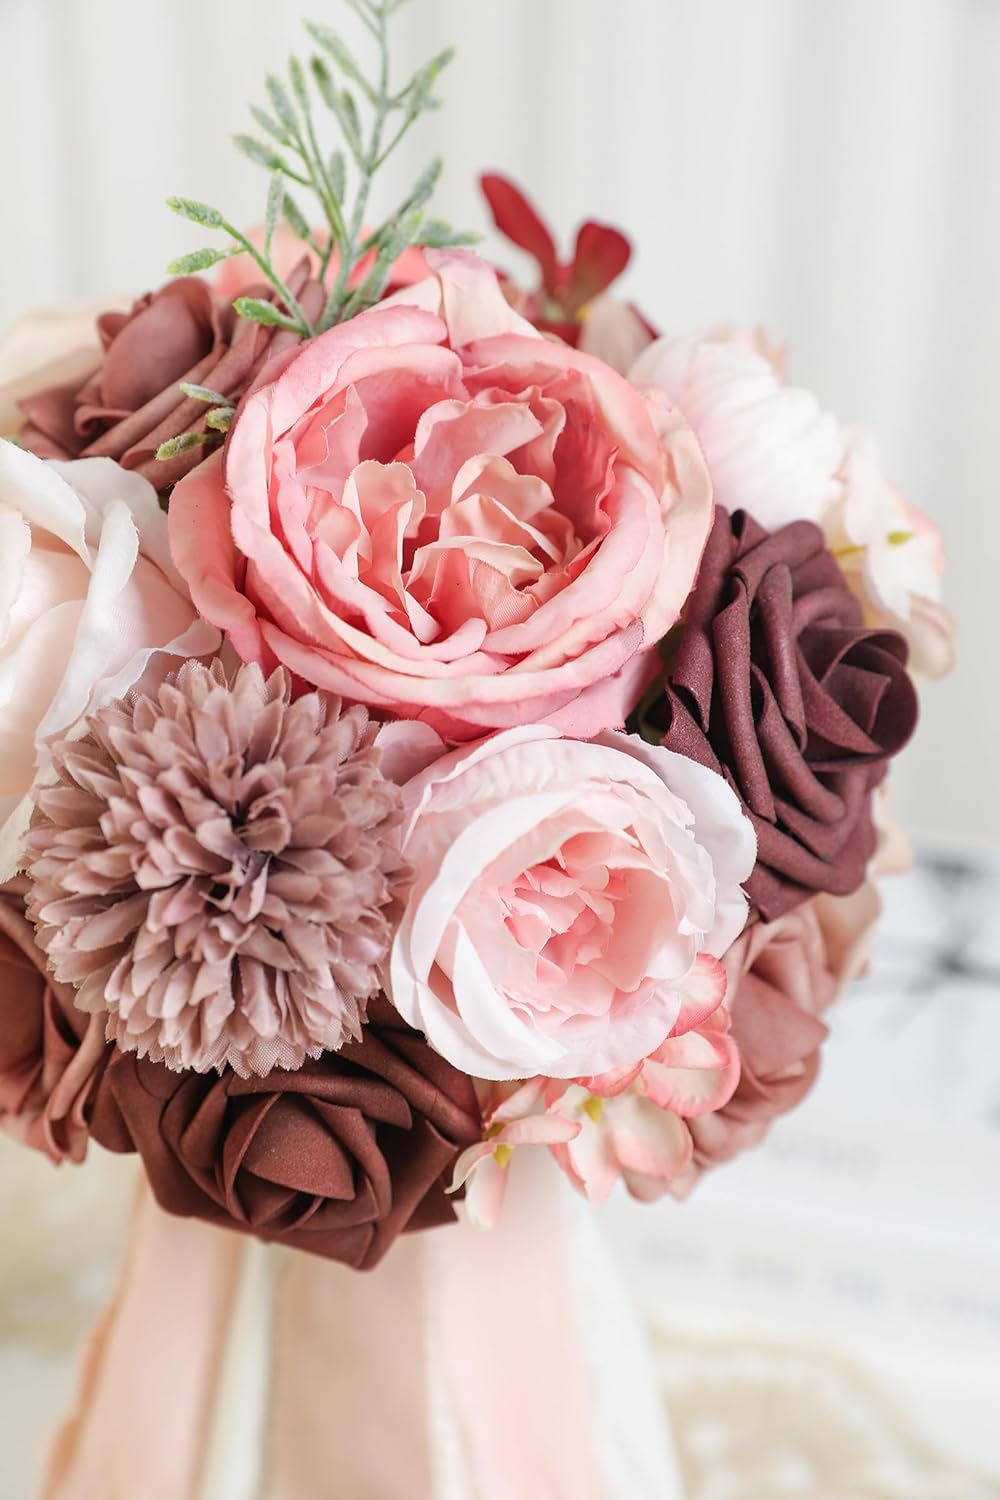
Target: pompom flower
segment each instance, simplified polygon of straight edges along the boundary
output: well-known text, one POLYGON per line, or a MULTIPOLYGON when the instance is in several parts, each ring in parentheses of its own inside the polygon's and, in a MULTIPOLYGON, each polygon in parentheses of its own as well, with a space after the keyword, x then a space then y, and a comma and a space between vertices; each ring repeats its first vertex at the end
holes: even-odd
POLYGON ((108 1013, 108 1033, 122 1049, 200 1073, 228 1065, 244 1076, 295 1067, 359 1034, 367 999, 378 990, 376 968, 387 952, 391 934, 385 910, 402 867, 398 852, 399 790, 382 776, 366 712, 313 693, 292 702, 289 677, 279 670, 266 681, 258 667, 241 668, 230 686, 218 660, 210 668, 190 662, 152 698, 110 705, 91 718, 85 738, 59 744, 54 753, 57 783, 40 791, 30 842, 31 913, 57 979, 78 987, 77 1004, 85 1011, 108 1013))

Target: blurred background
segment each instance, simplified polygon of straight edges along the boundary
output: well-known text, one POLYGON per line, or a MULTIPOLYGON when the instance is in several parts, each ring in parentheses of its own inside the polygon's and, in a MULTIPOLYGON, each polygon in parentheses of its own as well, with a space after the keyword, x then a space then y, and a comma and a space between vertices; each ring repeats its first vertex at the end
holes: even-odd
MULTIPOLYGON (((844 1005, 817 1093, 754 1157, 717 1175, 687 1206, 611 1213, 660 1338, 661 1364, 691 1499, 963 1500, 1000 1495, 1000 1080, 1000 874, 998 595, 1000 358, 1000 3, 996 0, 444 0, 412 0, 397 19, 400 74, 451 42, 460 52, 442 87, 446 107, 412 134, 386 170, 376 208, 400 197, 430 155, 447 157, 437 209, 460 228, 488 229, 475 178, 484 167, 509 172, 535 197, 567 248, 582 217, 609 219, 631 233, 637 251, 623 288, 668 332, 728 319, 761 324, 790 349, 792 375, 845 421, 874 428, 903 493, 943 525, 949 554, 948 597, 959 623, 959 670, 925 692, 923 729, 895 775, 897 810, 925 851, 916 873, 893 885, 873 974, 844 1005)), ((250 127, 247 104, 263 101, 263 76, 302 43, 297 5, 261 0, 0 0, 0 121, 4 130, 0 334, 30 308, 117 299, 158 283, 169 259, 204 240, 162 206, 169 192, 207 200, 248 226, 262 218, 266 179, 227 144, 228 133, 250 127)), ((5 1248, 10 1307, 1 1322, 4 1385, 19 1388, 24 1433, 39 1425, 36 1390, 66 1394, 70 1350, 106 1281, 119 1218, 89 1216, 82 1186, 37 1196, 49 1169, 3 1152, 0 1169, 22 1229, 5 1248), (55 1303, 46 1277, 69 1275, 65 1238, 77 1214, 76 1242, 90 1249, 55 1303), (41 1327, 43 1345, 29 1371, 22 1340, 41 1327)), ((25 1443, 0 1445, 1 1494, 21 1500, 25 1443)), ((342 0, 301 0, 307 11, 364 45, 342 0)), ((101 1162, 98 1193, 125 1201, 118 1163, 101 1162)), ((487 235, 484 248, 516 270, 516 255, 487 235)))

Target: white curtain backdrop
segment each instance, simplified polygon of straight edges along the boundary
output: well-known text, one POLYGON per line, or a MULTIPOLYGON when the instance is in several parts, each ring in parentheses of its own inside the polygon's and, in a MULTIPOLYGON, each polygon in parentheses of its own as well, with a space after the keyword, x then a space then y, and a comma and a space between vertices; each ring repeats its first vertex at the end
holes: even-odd
MULTIPOLYGON (((439 209, 461 226, 485 228, 474 177, 486 166, 505 169, 529 187, 566 240, 583 215, 607 218, 628 228, 639 246, 628 290, 666 330, 729 318, 762 323, 791 348, 792 371, 842 417, 880 431, 891 470, 911 499, 945 525, 951 559, 950 594, 961 628, 961 670, 927 692, 924 730, 897 775, 901 812, 922 834, 1000 843, 1000 806, 993 787, 1000 749, 996 632, 1000 531, 995 450, 1000 406, 1000 190, 1000 4, 995 0, 503 0, 413 0, 398 20, 400 70, 454 41, 460 55, 444 84, 447 106, 409 140, 382 185, 386 199, 436 150, 448 158, 439 209)), ((296 0, 0 0, 0 116, 3 170, 0 215, 0 332, 28 307, 122 295, 157 282, 169 258, 200 243, 197 232, 161 206, 168 192, 208 199, 241 223, 260 219, 267 184, 227 143, 227 133, 248 127, 246 106, 302 37, 296 0)), ((343 0, 300 0, 304 11, 356 35, 343 0)))

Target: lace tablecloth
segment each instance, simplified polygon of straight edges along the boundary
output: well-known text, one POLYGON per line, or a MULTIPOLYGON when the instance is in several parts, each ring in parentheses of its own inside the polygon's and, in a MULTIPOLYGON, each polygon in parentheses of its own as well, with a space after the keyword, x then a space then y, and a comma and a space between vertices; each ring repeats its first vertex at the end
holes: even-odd
MULTIPOLYGON (((777 1128, 767 1146, 703 1184, 689 1202, 650 1209, 617 1202, 606 1213, 608 1228, 629 1264, 654 1343, 658 1374, 679 1450, 688 1500, 1000 1500, 1000 923, 1000 865, 928 857, 913 874, 887 886, 887 911, 873 973, 840 1007, 819 1086, 807 1104, 777 1128)), ((0 1139, 3 1228, 0 1251, 0 1498, 31 1500, 43 1437, 70 1400, 77 1349, 111 1285, 134 1183, 134 1164, 94 1150, 84 1169, 60 1169, 0 1139)))

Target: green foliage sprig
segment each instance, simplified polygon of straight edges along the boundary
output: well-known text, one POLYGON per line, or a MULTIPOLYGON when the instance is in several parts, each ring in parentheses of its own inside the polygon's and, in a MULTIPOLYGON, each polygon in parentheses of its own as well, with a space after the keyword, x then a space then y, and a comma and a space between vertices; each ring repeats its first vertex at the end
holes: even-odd
MULTIPOLYGON (((346 0, 378 45, 375 73, 370 77, 341 37, 329 28, 309 21, 305 26, 316 49, 305 67, 295 55, 290 59, 287 82, 272 74, 266 81, 270 110, 253 106, 251 112, 265 139, 242 133, 233 138, 244 155, 271 173, 264 223, 264 246, 259 249, 215 207, 186 198, 169 198, 168 207, 186 219, 229 236, 229 246, 199 249, 174 261, 168 269, 174 275, 193 274, 243 252, 250 255, 276 295, 272 301, 242 296, 233 304, 242 318, 312 337, 377 302, 388 286, 394 261, 411 245, 436 246, 470 243, 474 237, 454 233, 448 225, 424 213, 442 171, 439 158, 429 164, 401 204, 377 229, 366 233, 364 228, 374 177, 414 123, 440 104, 434 92, 439 76, 453 56, 449 48, 424 63, 400 90, 390 86, 389 20, 406 0, 346 0), (329 286, 321 315, 313 322, 272 262, 272 241, 281 218, 319 261, 319 280, 329 286), (344 146, 324 154, 313 109, 317 98, 336 122, 344 146), (313 197, 324 227, 318 234, 290 190, 293 183, 313 197), (357 284, 358 267, 370 255, 372 264, 357 284), (336 256, 336 273, 327 277, 336 256)), ((212 411, 210 425, 221 431, 225 413, 212 411)))

